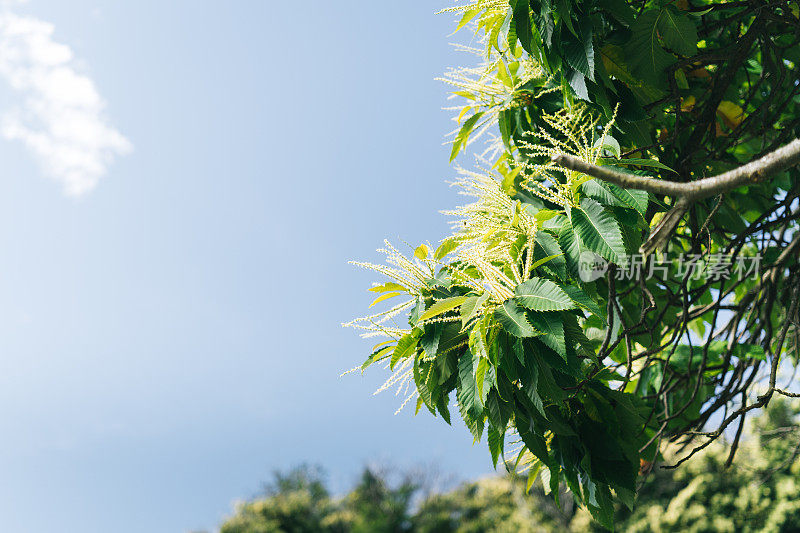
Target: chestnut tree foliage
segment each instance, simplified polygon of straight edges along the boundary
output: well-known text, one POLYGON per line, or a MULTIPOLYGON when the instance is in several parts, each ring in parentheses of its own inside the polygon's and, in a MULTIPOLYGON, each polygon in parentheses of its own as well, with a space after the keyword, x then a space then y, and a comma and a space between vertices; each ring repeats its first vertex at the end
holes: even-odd
POLYGON ((405 255, 387 242, 385 265, 358 263, 388 278, 371 289, 385 310, 350 323, 368 337, 382 337, 360 369, 382 362, 392 371, 386 385, 450 424, 453 405, 475 440, 486 440, 493 461, 527 474, 529 487, 537 477, 558 502, 561 485, 603 525, 611 528, 615 501, 633 507, 638 488, 669 442, 684 446, 683 453, 663 466, 674 467, 725 434, 732 438, 727 463, 733 460, 746 416, 780 394, 790 396, 792 372, 800 355, 798 301, 800 294, 800 233, 798 229, 800 185, 800 11, 795 0, 480 0, 443 11, 458 14, 457 29, 470 34, 463 49, 469 65, 447 71, 442 79, 454 88, 456 130, 452 140, 451 161, 473 152, 477 161, 458 168, 458 186, 473 202, 450 211, 453 232, 435 248, 423 245, 405 255))

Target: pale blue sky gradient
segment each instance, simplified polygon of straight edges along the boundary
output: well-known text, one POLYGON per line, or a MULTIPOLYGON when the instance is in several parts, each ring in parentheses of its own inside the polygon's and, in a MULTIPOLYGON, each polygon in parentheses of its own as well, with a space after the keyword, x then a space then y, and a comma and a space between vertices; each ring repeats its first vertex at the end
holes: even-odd
MULTIPOLYGON (((0 222, 0 530, 11 533, 151 533, 214 529, 240 499, 254 495, 273 470, 308 461, 328 468, 334 487, 347 488, 365 462, 389 463, 401 468, 436 463, 442 472, 468 478, 491 470, 486 444, 474 445, 460 421, 449 427, 425 413, 392 415, 400 401, 392 395, 371 396, 385 376, 380 370, 340 379, 338 374, 363 360, 371 345, 339 324, 363 313, 371 299, 365 290, 376 278, 347 264, 348 259, 377 260, 383 237, 415 243, 444 236, 448 224, 438 211, 461 202, 445 182, 453 176, 442 137, 453 126, 446 111, 446 88, 432 78, 461 60, 447 45, 453 17, 432 15, 444 2, 342 2, 33 0, 16 10, 56 24, 55 39, 71 46, 107 102, 110 121, 134 144, 135 152, 116 161, 94 192, 77 199, 65 197, 59 184, 45 178, 29 153, 19 144, 1 141, 0 222)), ((18 97, 2 87, 2 107, 18 97)))

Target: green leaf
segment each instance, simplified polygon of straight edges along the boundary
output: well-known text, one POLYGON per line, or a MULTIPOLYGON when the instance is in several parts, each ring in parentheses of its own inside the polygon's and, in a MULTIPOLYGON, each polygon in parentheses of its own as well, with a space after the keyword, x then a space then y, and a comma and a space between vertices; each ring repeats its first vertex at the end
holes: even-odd
POLYGON ((466 145, 470 134, 484 114, 484 112, 478 112, 467 119, 457 135, 453 143, 450 160, 452 162, 461 150, 466 145))
POLYGON ((614 137, 609 135, 605 135, 597 139, 594 145, 595 148, 599 146, 608 151, 612 153, 617 158, 621 157, 621 148, 619 143, 614 137))
POLYGON ((558 314, 554 313, 541 313, 533 312, 528 314, 531 324, 538 330, 545 334, 538 338, 546 345, 561 356, 565 361, 567 357, 565 335, 563 322, 558 314))
POLYGON ((389 292, 382 294, 375 299, 369 306, 369 309, 382 301, 405 294, 402 292, 389 292))
POLYGON ((475 356, 467 350, 459 359, 458 366, 458 381, 456 395, 459 410, 466 425, 477 441, 480 437, 483 430, 483 406, 480 402, 480 398, 473 372, 473 360, 475 356))
POLYGON ((534 311, 559 311, 575 308, 575 304, 564 291, 551 281, 540 278, 532 278, 517 286, 515 290, 516 300, 525 307, 534 311))
POLYGON ((372 364, 381 360, 389 354, 395 347, 387 346, 376 351, 369 356, 362 365, 360 369, 364 370, 372 364))
POLYGON ((652 9, 641 14, 631 27, 632 36, 625 49, 634 73, 637 74, 649 83, 656 85, 664 85, 664 70, 673 62, 674 57, 665 51, 658 40, 658 28, 661 15, 661 11, 652 9))
POLYGON ((399 284, 392 282, 388 282, 381 285, 375 286, 369 289, 370 292, 377 292, 375 293, 398 291, 403 291, 408 292, 407 288, 399 284))
POLYGON ((565 60, 571 67, 585 76, 594 82, 595 57, 592 42, 592 26, 591 19, 583 17, 580 22, 579 28, 580 38, 574 36, 570 34, 566 35, 562 34, 562 48, 565 60))
POLYGON ((500 431, 493 425, 489 425, 488 430, 487 439, 494 467, 497 468, 498 459, 503 453, 505 430, 500 431))
POLYGON ((515 32, 524 50, 533 55, 534 51, 532 47, 533 34, 532 33, 530 11, 530 5, 529 0, 510 0, 510 5, 512 9, 515 32))
POLYGON ((561 257, 565 254, 562 253, 558 253, 541 259, 536 261, 532 266, 532 270, 534 270, 539 267, 551 261, 561 257))
POLYGON ((582 198, 581 203, 581 208, 570 208, 570 217, 574 229, 583 244, 590 250, 610 261, 618 264, 625 258, 626 253, 620 228, 615 218, 598 203, 590 198, 582 198))
POLYGON ((625 53, 622 48, 617 45, 611 44, 607 44, 600 49, 600 54, 603 65, 608 73, 624 83, 633 86, 638 85, 639 81, 633 76, 631 69, 625 61, 625 53))
POLYGON ((574 285, 559 285, 578 306, 590 312, 605 321, 605 316, 597 302, 589 296, 580 288, 574 285))
POLYGON ((442 331, 443 329, 440 324, 436 324, 431 327, 427 327, 420 340, 420 344, 427 355, 434 356, 438 352, 442 331))
POLYGON ((658 26, 659 33, 666 47, 677 52, 682 55, 689 56, 695 54, 697 47, 698 37, 695 25, 690 18, 679 12, 673 5, 668 5, 661 11, 658 26))
POLYGON ((462 305, 461 308, 462 328, 465 328, 470 321, 475 317, 485 302, 489 299, 489 293, 485 293, 479 296, 468 297, 462 305))
POLYGON ((436 302, 421 315, 419 322, 424 321, 454 309, 458 307, 468 300, 468 297, 464 296, 457 296, 455 297, 447 298, 436 302))
POLYGON ((598 0, 597 4, 603 9, 610 13, 611 15, 626 26, 630 26, 635 20, 635 10, 630 6, 626 0, 598 0))
POLYGON ((429 248, 424 244, 422 244, 416 248, 414 252, 414 256, 419 259, 422 260, 426 259, 429 255, 429 248))
POLYGON ((490 369, 489 362, 486 357, 479 357, 476 369, 475 370, 475 378, 477 389, 483 404, 485 404, 489 389, 489 387, 484 387, 487 374, 490 369))
POLYGON ((441 242, 441 244, 437 248, 434 254, 434 259, 438 261, 442 259, 458 247, 459 243, 457 239, 449 238, 441 242))
POLYGON ((616 206, 623 205, 621 201, 614 196, 607 186, 607 184, 596 179, 590 179, 581 186, 583 194, 607 206, 616 206))
POLYGON ((560 247, 564 252, 565 261, 569 272, 572 276, 577 276, 579 271, 580 257, 583 247, 578 238, 569 219, 567 217, 561 226, 558 238, 558 243, 560 247))
POLYGON ((580 99, 588 101, 590 100, 584 74, 576 70, 570 69, 569 73, 566 76, 569 85, 580 99))
POLYGON ((605 185, 607 185, 609 190, 627 207, 634 209, 644 216, 648 206, 649 200, 649 196, 646 191, 631 189, 626 189, 610 183, 605 185))
POLYGON ((410 333, 401 338, 394 350, 390 364, 390 369, 393 370, 398 361, 415 355, 418 344, 418 339, 410 333))
MULTIPOLYGON (((540 231, 536 234, 534 250, 534 257, 536 260, 537 268, 544 265, 546 270, 552 271, 559 279, 567 279, 567 259, 563 257, 564 253, 555 238, 549 233, 545 231, 540 231), (542 260, 552 258, 548 263, 541 263, 542 260)), ((563 217, 565 221, 567 217, 563 217)))
POLYGON ((456 33, 472 20, 479 14, 481 13, 482 9, 480 7, 471 9, 465 11, 456 28, 453 33, 454 34, 456 33))
POLYGON ((516 337, 522 338, 527 337, 533 337, 539 334, 529 323, 524 311, 514 300, 508 300, 495 310, 495 318, 505 330, 516 337))

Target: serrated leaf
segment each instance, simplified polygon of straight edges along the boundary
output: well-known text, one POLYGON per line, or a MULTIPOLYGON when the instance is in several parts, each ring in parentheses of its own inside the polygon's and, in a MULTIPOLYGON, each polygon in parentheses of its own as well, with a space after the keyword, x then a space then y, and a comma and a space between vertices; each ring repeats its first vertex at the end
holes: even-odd
POLYGON ((585 80, 586 76, 582 73, 571 68, 566 77, 569 85, 580 99, 588 101, 590 100, 587 86, 585 80))
POLYGON ((490 368, 488 359, 482 356, 478 358, 478 362, 475 371, 475 378, 477 389, 483 404, 485 404, 486 398, 488 394, 488 387, 484 387, 486 375, 490 368))
POLYGON ((658 85, 663 84, 664 72, 675 58, 664 50, 658 38, 658 28, 661 12, 660 10, 651 9, 641 14, 631 27, 632 36, 625 49, 632 71, 651 84, 658 85))
POLYGON ((473 362, 474 356, 470 351, 466 351, 459 359, 458 366, 458 381, 456 395, 459 410, 466 425, 477 441, 483 430, 483 406, 480 402, 480 398, 473 372, 473 362))
POLYGON ((596 179, 591 179, 582 185, 582 190, 583 194, 603 204, 608 206, 623 205, 621 201, 614 196, 607 186, 607 184, 596 179))
POLYGON ((561 356, 565 361, 567 357, 565 334, 562 319, 557 313, 541 313, 533 312, 529 314, 529 319, 532 325, 538 330, 545 334, 538 338, 546 345, 561 356))
POLYGON ((480 14, 483 9, 479 7, 477 8, 473 8, 465 11, 456 28, 453 33, 454 34, 460 30, 472 20, 479 14, 480 14))
POLYGON ((563 256, 564 254, 562 253, 558 253, 560 254, 555 254, 541 259, 536 261, 532 266, 532 270, 534 270, 539 267, 547 263, 563 256))
POLYGON ((498 459, 503 453, 505 430, 500 431, 493 425, 489 425, 487 437, 488 446, 491 454, 494 467, 497 468, 498 459))
POLYGON ((393 350, 393 346, 387 346, 372 353, 365 361, 361 367, 362 372, 364 370, 372 364, 381 360, 389 354, 393 350))
POLYGON ((582 198, 580 208, 570 208, 570 216, 572 225, 581 242, 590 250, 610 261, 619 264, 626 255, 622 234, 618 223, 612 214, 607 211, 598 203, 590 198, 582 198))
POLYGON ((408 292, 407 288, 397 283, 392 282, 388 282, 383 284, 372 287, 368 290, 371 292, 381 293, 384 292, 403 291, 408 292))
POLYGON ((635 20, 635 10, 630 6, 626 0, 600 0, 596 3, 602 8, 609 12, 615 18, 626 26, 630 26, 635 20))
POLYGON ((558 311, 576 308, 575 304, 564 291, 560 288, 552 281, 540 278, 532 278, 517 286, 515 290, 515 295, 516 299, 520 304, 528 309, 535 311, 558 311))
POLYGON ((646 191, 631 189, 626 189, 610 183, 607 185, 610 191, 627 207, 634 209, 643 215, 646 213, 649 201, 649 196, 646 191))
POLYGON ((466 327, 469 322, 475 317, 485 302, 489 299, 489 293, 485 293, 479 296, 468 297, 462 305, 461 308, 462 328, 466 327))
POLYGON ((570 34, 566 35, 562 34, 562 42, 561 44, 564 58, 571 67, 585 76, 594 81, 595 56, 592 41, 592 26, 591 19, 586 18, 582 18, 579 24, 579 38, 570 34))
POLYGON ((442 329, 438 323, 432 327, 427 327, 419 342, 426 354, 433 357, 438 352, 442 331, 442 329))
POLYGON ((455 297, 447 298, 436 302, 421 315, 419 322, 424 321, 452 310, 458 307, 467 301, 468 297, 464 296, 457 296, 455 297))
POLYGON ((533 337, 539 334, 531 325, 528 321, 523 308, 513 300, 508 300, 495 310, 495 318, 507 332, 518 338, 533 337))
POLYGON ((524 50, 531 54, 535 54, 532 45, 532 41, 533 37, 531 25, 530 8, 529 0, 510 0, 510 5, 512 9, 515 33, 521 44, 524 50))
MULTIPOLYGON (((534 256, 537 260, 537 263, 546 258, 553 258, 546 264, 545 268, 552 271, 559 279, 566 279, 567 275, 567 265, 566 258, 560 256, 565 255, 558 242, 549 232, 544 231, 540 231, 536 234, 534 250, 534 256)), ((545 263, 540 263, 537 267, 542 265, 545 263)))
POLYGON ((604 320, 605 320, 605 316, 597 302, 590 297, 580 288, 574 285, 559 285, 579 307, 584 309, 604 320))
POLYGON ((462 148, 466 146, 470 134, 484 114, 484 112, 477 112, 465 121, 454 141, 451 153, 450 159, 451 163, 456 157, 462 148))
POLYGON ((413 356, 416 352, 418 344, 418 339, 409 333, 401 338, 394 350, 390 364, 390 369, 393 370, 398 361, 413 356))
POLYGON ((583 247, 578 236, 575 232, 570 220, 567 218, 562 225, 559 235, 558 243, 560 247, 564 252, 565 261, 568 269, 571 275, 577 276, 580 262, 580 255, 583 250, 583 247))
POLYGON ((691 56, 696 52, 697 48, 698 37, 696 27, 690 18, 680 12, 673 6, 668 5, 660 11, 660 16, 658 20, 658 29, 660 36, 666 47, 677 52, 682 55, 687 56, 691 56))

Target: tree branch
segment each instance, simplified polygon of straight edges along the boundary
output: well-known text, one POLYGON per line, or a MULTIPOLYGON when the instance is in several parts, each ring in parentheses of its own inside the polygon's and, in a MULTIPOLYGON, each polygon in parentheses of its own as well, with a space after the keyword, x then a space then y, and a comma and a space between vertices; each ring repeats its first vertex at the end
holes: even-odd
POLYGON ((720 194, 745 185, 759 183, 780 172, 800 163, 800 139, 796 139, 788 144, 756 160, 737 168, 718 175, 687 183, 662 180, 634 175, 591 164, 571 155, 559 154, 553 156, 552 161, 565 168, 583 173, 628 189, 644 190, 656 194, 684 198, 688 203, 720 194))
POLYGON ((674 230, 691 204, 695 201, 721 194, 745 185, 761 183, 770 177, 800 163, 800 139, 796 139, 788 144, 756 160, 721 174, 691 182, 676 182, 639 176, 622 172, 588 163, 574 156, 566 154, 557 154, 552 157, 552 161, 565 168, 577 171, 627 189, 643 190, 655 194, 678 197, 676 204, 662 219, 658 226, 654 228, 649 239, 642 246, 640 251, 646 255, 658 248, 664 249, 674 230))

